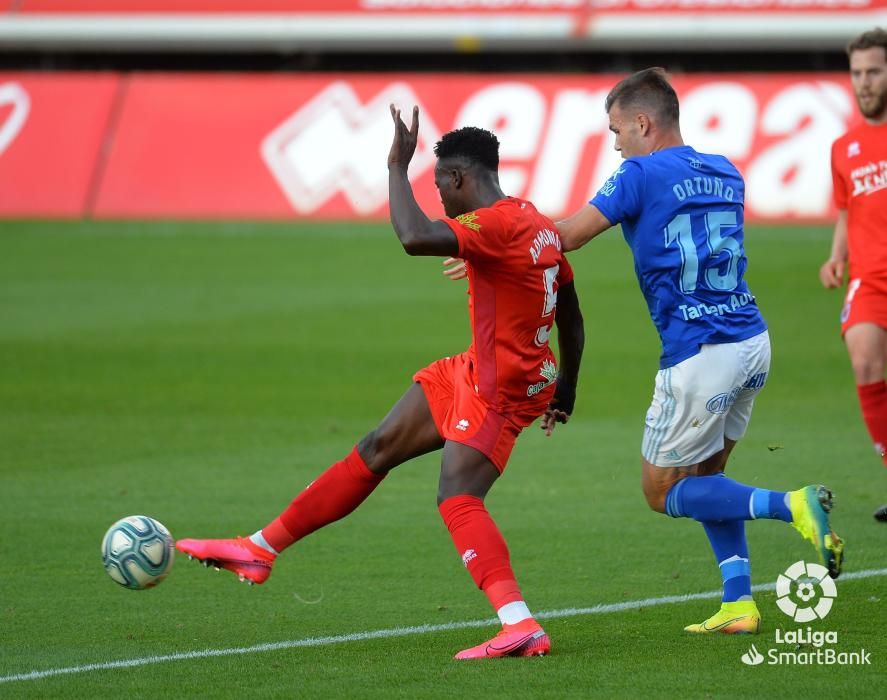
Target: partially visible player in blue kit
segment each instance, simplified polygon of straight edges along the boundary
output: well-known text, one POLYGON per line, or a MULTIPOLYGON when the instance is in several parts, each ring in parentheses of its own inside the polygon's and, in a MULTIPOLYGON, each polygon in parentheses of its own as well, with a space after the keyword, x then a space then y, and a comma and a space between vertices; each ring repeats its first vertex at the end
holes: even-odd
POLYGON ((766 383, 770 364, 770 341, 765 322, 743 278, 747 263, 743 245, 744 182, 736 167, 724 156, 703 154, 684 144, 680 133, 678 97, 661 69, 652 68, 636 73, 617 84, 605 101, 616 148, 625 160, 586 207, 557 225, 565 250, 576 250, 613 225, 621 224, 624 238, 632 250, 637 278, 663 345, 652 404, 647 412, 642 447, 642 487, 650 509, 673 517, 691 517, 703 525, 721 571, 724 593, 721 610, 703 622, 686 627, 687 632, 757 633, 761 617, 752 597, 745 520, 768 518, 789 522, 816 547, 819 559, 834 579, 841 571, 843 544, 828 524, 833 494, 823 486, 808 486, 792 492, 777 492, 741 484, 724 476, 727 460, 737 441, 746 433, 755 398, 766 383))

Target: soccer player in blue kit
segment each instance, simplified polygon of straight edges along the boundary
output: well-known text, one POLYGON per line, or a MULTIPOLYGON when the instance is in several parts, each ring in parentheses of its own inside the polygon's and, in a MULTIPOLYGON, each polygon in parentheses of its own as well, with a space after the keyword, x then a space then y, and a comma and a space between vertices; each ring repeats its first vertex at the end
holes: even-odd
POLYGON ((763 518, 787 521, 815 546, 820 561, 835 579, 841 571, 843 544, 828 523, 833 494, 823 486, 809 486, 790 492, 773 491, 742 484, 724 476, 727 459, 749 424, 754 399, 766 383, 770 362, 770 342, 766 324, 743 278, 747 263, 743 246, 744 182, 734 165, 724 156, 699 153, 681 140, 678 97, 661 69, 652 68, 633 74, 616 85, 605 100, 611 130, 615 135, 615 147, 625 160, 586 207, 557 224, 565 250, 575 250, 618 223, 633 254, 638 282, 663 345, 652 403, 646 416, 642 448, 642 488, 650 509, 670 516, 692 518, 702 523, 719 565, 724 592, 720 610, 705 621, 684 628, 691 633, 758 633, 761 616, 753 600, 744 521, 763 518))

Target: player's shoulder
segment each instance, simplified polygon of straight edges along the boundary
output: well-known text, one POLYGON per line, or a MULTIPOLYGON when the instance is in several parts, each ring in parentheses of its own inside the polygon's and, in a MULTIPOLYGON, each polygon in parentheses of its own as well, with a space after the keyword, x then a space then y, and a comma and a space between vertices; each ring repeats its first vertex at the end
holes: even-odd
POLYGON ((699 176, 706 178, 712 177, 729 181, 733 181, 732 187, 744 186, 744 178, 738 167, 724 154, 700 152, 690 148, 690 155, 686 157, 692 177, 699 176))
POLYGON ((506 196, 491 204, 489 208, 505 213, 521 214, 536 211, 534 205, 528 200, 512 196, 506 196))
POLYGON ((454 217, 455 221, 464 227, 472 230, 478 232, 483 228, 501 228, 507 224, 509 218, 507 210, 503 210, 499 205, 504 200, 500 200, 485 207, 479 207, 454 217))
POLYGON ((860 149, 861 125, 855 125, 850 128, 832 142, 830 152, 832 168, 839 171, 849 162, 849 159, 859 155, 860 149))
POLYGON ((553 222, 544 215, 538 211, 534 204, 528 200, 512 196, 508 196, 493 203, 488 209, 512 224, 521 221, 529 221, 540 219, 549 222, 553 227, 553 222))
POLYGON ((835 140, 838 141, 847 141, 851 139, 857 138, 871 130, 871 126, 864 121, 860 120, 858 121, 853 121, 844 133, 835 140))
POLYGON ((712 169, 734 172, 738 174, 738 169, 732 161, 726 156, 722 154, 704 152, 698 151, 690 147, 686 147, 686 151, 683 155, 685 159, 692 168, 701 168, 701 166, 707 166, 712 169))
POLYGON ((648 156, 633 156, 624 159, 603 184, 596 194, 595 199, 610 198, 618 188, 632 187, 636 188, 641 183, 646 182, 646 165, 648 156))
POLYGON ((870 129, 869 125, 863 121, 852 125, 842 134, 833 141, 832 146, 833 153, 838 154, 844 151, 853 151, 850 145, 865 139, 869 135, 870 129))
POLYGON ((510 240, 524 230, 533 227, 540 218, 544 218, 529 201, 513 197, 506 197, 490 204, 462 214, 454 218, 464 227, 469 228, 478 233, 484 232, 488 235, 494 235, 503 241, 510 240))
POLYGON ((621 167, 629 169, 634 168, 646 174, 652 174, 662 172, 672 174, 676 171, 689 170, 707 170, 738 174, 738 168, 724 155, 700 152, 687 145, 682 145, 668 148, 645 155, 633 156, 624 160, 621 167))
POLYGON ((611 177, 615 178, 627 174, 642 173, 653 163, 650 159, 651 155, 633 156, 624 158, 611 177))
POLYGON ((539 211, 531 201, 515 197, 508 197, 493 204, 508 223, 509 233, 514 241, 527 239, 552 240, 558 239, 557 245, 560 250, 559 235, 555 221, 539 211))

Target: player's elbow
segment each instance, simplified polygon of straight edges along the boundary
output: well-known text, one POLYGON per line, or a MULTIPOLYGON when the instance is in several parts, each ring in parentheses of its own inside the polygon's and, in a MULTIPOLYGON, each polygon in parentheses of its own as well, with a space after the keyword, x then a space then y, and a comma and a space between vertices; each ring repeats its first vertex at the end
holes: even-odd
POLYGON ((422 255, 422 246, 420 241, 414 239, 402 240, 401 241, 403 248, 407 255, 412 256, 422 255))
POLYGON ((577 227, 571 220, 563 220, 556 223, 563 251, 567 252, 575 250, 582 245, 577 227))
POLYGON ((568 233, 566 235, 562 232, 560 235, 562 246, 563 252, 568 252, 573 251, 582 246, 581 245, 572 234, 568 233))
POLYGON ((408 230, 398 231, 398 238, 406 254, 411 256, 420 255, 422 244, 421 236, 417 235, 414 231, 408 230))

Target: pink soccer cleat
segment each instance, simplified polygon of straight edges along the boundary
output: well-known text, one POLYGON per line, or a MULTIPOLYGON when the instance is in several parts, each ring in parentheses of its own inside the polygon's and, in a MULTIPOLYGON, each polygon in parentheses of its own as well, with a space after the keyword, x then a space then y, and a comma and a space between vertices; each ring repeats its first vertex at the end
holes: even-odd
POLYGON ((503 657, 507 656, 516 657, 541 656, 547 655, 550 651, 550 639, 539 624, 534 619, 530 618, 513 625, 504 624, 502 630, 492 639, 477 646, 459 652, 454 658, 458 660, 503 657))
POLYGON ((218 569, 226 569, 238 575, 240 581, 251 584, 261 584, 269 577, 276 556, 257 545, 247 538, 238 537, 233 539, 187 539, 179 540, 176 544, 177 549, 192 558, 198 559, 207 567, 212 566, 218 569))

